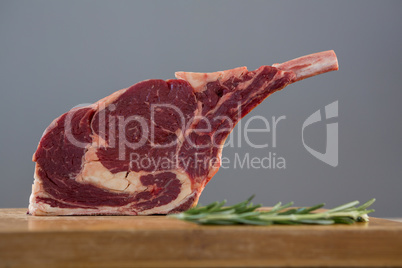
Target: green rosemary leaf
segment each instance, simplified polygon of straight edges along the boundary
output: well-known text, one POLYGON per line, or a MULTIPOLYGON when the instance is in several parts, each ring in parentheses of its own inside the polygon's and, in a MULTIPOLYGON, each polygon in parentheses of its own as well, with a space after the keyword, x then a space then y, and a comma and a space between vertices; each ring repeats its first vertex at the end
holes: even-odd
POLYGON ((334 217, 333 220, 335 223, 348 224, 353 224, 355 222, 352 218, 346 217, 334 217))
POLYGON ((357 208, 357 210, 364 210, 369 207, 374 203, 376 199, 374 198, 368 201, 364 204, 357 208))
POLYGON ((345 210, 353 207, 358 204, 359 204, 359 201, 352 201, 354 202, 350 202, 340 206, 334 208, 329 210, 330 211, 326 211, 329 213, 345 210))
POLYGON ((314 211, 325 206, 325 203, 320 203, 322 204, 318 204, 314 206, 307 208, 302 208, 300 209, 304 212, 299 214, 306 214, 314 211))
POLYGON ((298 211, 298 209, 291 209, 287 210, 281 213, 278 214, 280 215, 286 215, 295 214, 299 214, 298 211))

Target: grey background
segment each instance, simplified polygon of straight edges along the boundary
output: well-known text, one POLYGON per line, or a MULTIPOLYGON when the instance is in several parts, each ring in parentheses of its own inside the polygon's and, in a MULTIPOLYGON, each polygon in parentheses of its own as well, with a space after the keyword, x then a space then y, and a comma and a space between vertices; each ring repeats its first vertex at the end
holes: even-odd
MULTIPOLYGON (((177 70, 208 72, 248 65, 249 70, 315 52, 335 49, 341 70, 299 82, 270 97, 243 120, 257 114, 267 117, 285 115, 287 119, 278 124, 278 143, 276 148, 254 149, 243 143, 241 147, 225 148, 223 155, 233 159, 236 152, 242 157, 248 152, 251 156, 264 157, 271 151, 286 159, 286 170, 268 169, 221 169, 208 185, 201 198, 202 204, 226 198, 232 203, 242 200, 255 193, 257 202, 272 205, 278 201, 294 201, 301 206, 324 202, 331 206, 357 199, 363 201, 376 196, 375 216, 388 217, 402 216, 401 171, 402 128, 401 124, 402 74, 401 1, 274 1, 42 1, 0 1, 0 85, 1 89, 0 122, 0 168, 1 172, 0 207, 27 207, 34 167, 31 158, 43 131, 53 119, 78 104, 96 101, 119 89, 149 78, 171 79, 177 70), (339 99, 339 166, 334 168, 316 159, 304 149, 301 138, 302 123, 311 113, 339 99)), ((325 150, 325 121, 306 129, 306 143, 318 150, 325 150)), ((255 143, 270 142, 271 134, 259 133, 250 136, 255 143)), ((261 121, 254 121, 256 128, 262 127, 261 121)))

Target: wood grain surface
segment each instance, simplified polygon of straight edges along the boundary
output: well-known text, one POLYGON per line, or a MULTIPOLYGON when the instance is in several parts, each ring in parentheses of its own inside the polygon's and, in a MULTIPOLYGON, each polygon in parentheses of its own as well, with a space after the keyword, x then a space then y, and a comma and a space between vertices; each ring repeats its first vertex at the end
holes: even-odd
POLYGON ((0 209, 0 267, 184 267, 358 267, 377 267, 402 266, 402 223, 372 217, 370 222, 351 225, 309 226, 201 226, 162 216, 87 216, 35 217, 26 215, 26 209, 0 209))

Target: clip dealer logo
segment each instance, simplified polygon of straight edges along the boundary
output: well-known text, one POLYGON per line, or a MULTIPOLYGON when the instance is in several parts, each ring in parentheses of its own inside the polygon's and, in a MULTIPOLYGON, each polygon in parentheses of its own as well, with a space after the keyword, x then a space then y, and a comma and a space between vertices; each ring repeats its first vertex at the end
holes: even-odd
MULTIPOLYGON (((272 120, 260 115, 254 115, 247 119, 244 125, 240 121, 235 128, 239 135, 236 140, 233 135, 226 137, 233 129, 237 121, 227 116, 209 118, 205 116, 195 116, 191 118, 187 118, 182 110, 174 105, 163 103, 154 104, 150 106, 149 117, 142 115, 136 115, 126 116, 115 112, 115 105, 99 106, 96 116, 96 120, 92 120, 90 124, 95 138, 90 145, 82 138, 81 133, 72 123, 82 108, 92 107, 92 104, 85 103, 76 106, 67 113, 64 126, 66 137, 71 144, 79 148, 86 148, 90 146, 97 149, 110 150, 119 161, 127 162, 129 166, 138 169, 173 169, 177 167, 207 169, 220 167, 238 169, 248 168, 259 169, 286 169, 286 160, 284 156, 276 153, 278 134, 278 126, 288 117, 284 116, 272 116, 272 120), (159 140, 160 129, 156 119, 158 114, 163 116, 168 113, 177 120, 179 127, 173 134, 174 139, 159 140), (222 157, 221 152, 224 147, 235 147, 240 148, 245 145, 253 151, 264 150, 262 155, 247 153, 236 152, 232 158, 222 157), (192 153, 184 154, 179 154, 178 150, 190 148, 192 153), (160 154, 156 153, 152 154, 145 148, 150 148, 157 152, 161 150, 166 153, 160 154), (212 128, 216 123, 216 119, 220 122, 218 130, 212 128), (203 128, 197 128, 193 125, 202 123, 203 128), (257 140, 255 133, 262 133, 257 140), (203 140, 193 138, 195 137, 209 138, 203 140), (217 154, 209 154, 212 150, 216 150, 217 154), (244 143, 241 136, 244 135, 244 143)), ((338 100, 325 106, 323 118, 320 109, 316 111, 305 120, 302 126, 302 142, 307 151, 321 161, 333 167, 338 166, 338 123, 333 121, 338 117, 338 100), (305 128, 322 121, 326 122, 326 143, 325 154, 315 150, 305 143, 305 128)), ((241 107, 239 103, 237 118, 241 118, 241 107)))
MULTIPOLYGON (((303 144, 307 151, 315 157, 320 160, 329 165, 333 167, 338 167, 338 123, 326 123, 326 148, 325 153, 318 152, 310 147, 305 143, 304 136, 304 132, 305 128, 315 123, 322 121, 321 114, 320 110, 317 111, 310 115, 304 122, 302 128, 302 138, 303 144)), ((325 106, 325 120, 338 117, 338 100, 325 106)))

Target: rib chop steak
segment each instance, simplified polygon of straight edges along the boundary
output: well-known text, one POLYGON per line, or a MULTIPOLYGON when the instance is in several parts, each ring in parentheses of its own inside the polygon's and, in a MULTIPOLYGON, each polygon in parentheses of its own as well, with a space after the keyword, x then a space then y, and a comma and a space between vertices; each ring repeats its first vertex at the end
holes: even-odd
POLYGON ((36 164, 28 214, 37 215, 137 215, 166 214, 184 211, 197 204, 200 195, 206 185, 219 169, 223 145, 226 139, 238 121, 264 100, 268 96, 292 83, 312 76, 338 69, 337 57, 333 51, 326 51, 298 58, 284 63, 261 67, 253 71, 248 71, 246 67, 211 73, 176 72, 176 79, 166 80, 153 79, 140 82, 130 87, 120 90, 89 106, 75 108, 55 119, 45 131, 33 156, 33 160, 36 164))

